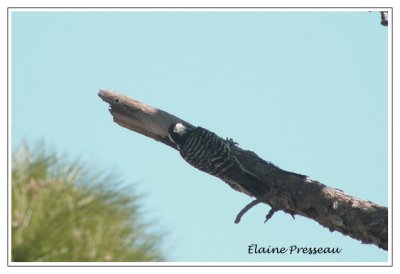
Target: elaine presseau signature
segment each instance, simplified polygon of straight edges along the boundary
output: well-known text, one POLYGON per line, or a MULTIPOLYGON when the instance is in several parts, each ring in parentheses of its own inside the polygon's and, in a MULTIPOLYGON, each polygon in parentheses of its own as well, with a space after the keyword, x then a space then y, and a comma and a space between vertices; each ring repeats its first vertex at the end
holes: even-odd
POLYGON ((295 245, 284 247, 259 246, 258 244, 252 244, 248 245, 248 254, 307 254, 311 255, 324 254, 339 254, 342 250, 341 248, 337 247, 302 247, 295 245))

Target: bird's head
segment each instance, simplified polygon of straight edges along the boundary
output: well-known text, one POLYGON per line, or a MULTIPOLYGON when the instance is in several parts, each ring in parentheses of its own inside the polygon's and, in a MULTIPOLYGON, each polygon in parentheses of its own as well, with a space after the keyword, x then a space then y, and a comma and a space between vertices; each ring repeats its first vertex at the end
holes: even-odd
POLYGON ((179 123, 174 123, 170 125, 168 131, 169 135, 169 139, 179 147, 181 145, 182 145, 187 137, 191 130, 193 130, 193 127, 186 125, 182 123, 178 122, 179 123))

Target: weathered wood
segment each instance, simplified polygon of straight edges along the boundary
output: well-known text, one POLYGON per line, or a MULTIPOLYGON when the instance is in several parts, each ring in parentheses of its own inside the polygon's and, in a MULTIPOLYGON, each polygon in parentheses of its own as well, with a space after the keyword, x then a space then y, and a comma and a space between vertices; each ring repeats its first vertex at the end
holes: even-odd
POLYGON ((175 148, 175 144, 168 139, 168 126, 175 122, 184 122, 190 124, 164 111, 154 108, 143 103, 129 98, 125 96, 112 91, 105 90, 101 90, 98 95, 106 102, 110 104, 110 113, 112 114, 114 122, 115 122, 121 126, 144 135, 174 148, 175 148))
MULTIPOLYGON (((355 239, 360 240, 364 243, 373 244, 387 251, 388 245, 388 209, 370 201, 362 200, 344 193, 340 190, 329 187, 319 182, 302 175, 283 170, 259 157, 253 152, 244 150, 238 147, 234 147, 233 152, 241 164, 249 171, 260 179, 263 183, 262 187, 263 191, 259 193, 250 193, 244 192, 240 185, 245 183, 233 178, 233 188, 257 199, 269 205, 275 210, 281 210, 292 215, 300 215, 314 220, 331 231, 338 231, 355 239)), ((101 90, 98 95, 110 105, 110 111, 115 122, 121 126, 137 132, 176 149, 175 145, 168 139, 168 128, 172 123, 179 122, 189 123, 173 115, 112 91, 101 90)))

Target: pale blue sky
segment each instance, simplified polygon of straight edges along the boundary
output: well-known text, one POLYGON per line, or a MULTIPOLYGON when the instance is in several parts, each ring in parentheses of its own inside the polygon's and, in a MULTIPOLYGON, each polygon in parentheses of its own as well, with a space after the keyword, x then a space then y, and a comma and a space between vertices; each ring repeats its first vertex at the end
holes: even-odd
POLYGON ((242 148, 254 151, 261 157, 287 170, 304 174, 329 186, 341 189, 348 194, 387 206, 388 200, 388 119, 388 29, 380 25, 379 13, 359 12, 209 12, 35 12, 14 10, 11 14, 12 60, 12 146, 17 146, 23 138, 33 142, 43 138, 49 146, 74 157, 80 157, 91 165, 120 174, 127 183, 136 185, 138 192, 146 194, 142 201, 148 220, 156 220, 153 229, 170 232, 162 246, 170 261, 221 262, 281 261, 380 262, 387 260, 387 252, 324 228, 315 222, 299 216, 294 221, 289 215, 279 212, 266 224, 262 223, 269 209, 267 205, 258 205, 245 215, 240 224, 234 224, 235 216, 252 198, 236 192, 221 181, 187 165, 175 150, 114 124, 107 106, 97 95, 98 89, 112 89, 214 131, 222 137, 232 137, 242 148), (340 247, 343 253, 331 255, 248 255, 247 248, 252 243, 267 247, 287 247, 291 245, 306 247, 340 247))

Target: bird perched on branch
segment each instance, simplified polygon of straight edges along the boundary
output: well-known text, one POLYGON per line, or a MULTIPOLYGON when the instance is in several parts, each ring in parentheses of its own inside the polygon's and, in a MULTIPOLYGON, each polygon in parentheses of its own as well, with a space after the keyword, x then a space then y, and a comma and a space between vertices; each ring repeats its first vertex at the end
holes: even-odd
POLYGON ((218 136, 214 133, 201 127, 195 127, 181 123, 174 123, 170 125, 168 132, 170 140, 175 143, 183 159, 194 167, 202 171, 219 178, 236 190, 243 192, 252 196, 262 196, 265 188, 262 187, 263 183, 258 178, 243 167, 232 152, 232 148, 238 144, 231 139, 224 139, 218 136))

